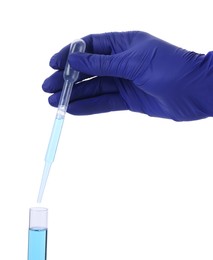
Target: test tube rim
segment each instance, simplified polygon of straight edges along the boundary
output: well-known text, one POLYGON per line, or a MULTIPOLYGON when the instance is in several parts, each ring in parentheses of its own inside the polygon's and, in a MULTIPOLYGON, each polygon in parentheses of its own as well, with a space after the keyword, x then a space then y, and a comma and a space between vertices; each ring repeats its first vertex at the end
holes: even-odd
POLYGON ((31 212, 31 210, 42 211, 48 211, 48 208, 42 207, 31 207, 30 210, 31 212))

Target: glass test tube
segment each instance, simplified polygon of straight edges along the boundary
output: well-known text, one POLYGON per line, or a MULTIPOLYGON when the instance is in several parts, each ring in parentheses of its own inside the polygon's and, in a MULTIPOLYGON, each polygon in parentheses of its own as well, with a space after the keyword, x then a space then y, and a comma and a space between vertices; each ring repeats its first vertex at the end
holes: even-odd
POLYGON ((47 252, 47 228, 48 214, 48 210, 47 208, 37 207, 33 207, 35 208, 30 208, 29 215, 29 221, 28 242, 28 260, 46 260, 47 252))

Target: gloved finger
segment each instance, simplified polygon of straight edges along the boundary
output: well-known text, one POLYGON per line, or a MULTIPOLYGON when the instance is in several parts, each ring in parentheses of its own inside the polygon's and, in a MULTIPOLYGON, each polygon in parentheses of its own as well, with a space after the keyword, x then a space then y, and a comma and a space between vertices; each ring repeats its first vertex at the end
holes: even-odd
POLYGON ((69 104, 67 112, 71 114, 78 115, 88 115, 101 113, 113 111, 123 110, 127 110, 128 108, 127 104, 125 102, 118 92, 113 94, 107 94, 86 99, 84 99, 72 102, 69 104))
MULTIPOLYGON (((86 36, 82 38, 85 42, 86 44, 86 52, 92 53, 103 54, 111 54, 112 49, 113 47, 111 38, 116 38, 116 34, 119 34, 119 39, 121 38, 120 33, 105 33, 103 34, 93 34, 86 36), (111 36, 115 35, 114 36, 114 37, 111 36)), ((70 44, 60 50, 58 53, 54 54, 50 60, 49 65, 54 69, 56 69, 63 70, 65 66, 69 51, 70 45, 70 44)))
POLYGON ((57 71, 54 73, 43 82, 42 87, 43 91, 49 93, 53 93, 58 91, 62 89, 64 80, 63 77, 63 71, 57 71))
POLYGON ((75 85, 72 92, 71 98, 71 102, 77 100, 81 99, 85 99, 102 95, 109 94, 114 94, 119 92, 119 90, 116 83, 116 80, 112 78, 108 77, 97 77, 90 80, 83 81, 79 83, 75 84, 75 85))
POLYGON ((54 69, 62 70, 66 67, 65 66, 69 52, 70 45, 68 45, 63 48, 57 53, 52 56, 49 63, 50 67, 52 67, 54 69))
POLYGON ((129 49, 132 43, 134 46, 134 40, 132 40, 139 36, 141 41, 147 37, 147 33, 132 31, 130 31, 126 32, 115 32, 109 33, 95 34, 91 34, 86 36, 82 38, 85 42, 86 44, 86 51, 87 53, 96 54, 103 54, 107 55, 119 53, 129 49))
MULTIPOLYGON (((42 87, 43 91, 49 93, 53 93, 61 90, 63 86, 64 82, 63 75, 63 71, 57 71, 54 73, 43 82, 42 87)), ((78 81, 77 82, 84 80, 82 79, 87 79, 91 77, 91 76, 81 73, 79 73, 78 81)))
MULTIPOLYGON (((50 60, 49 65, 54 69, 60 70, 64 70, 68 56, 70 45, 68 45, 65 47, 60 51, 54 55, 52 57, 50 60)), ((84 79, 89 78, 94 75, 88 75, 80 72, 79 74, 78 81, 80 81, 84 79)))
MULTIPOLYGON (((129 109, 126 103, 120 95, 119 93, 114 93, 110 94, 107 94, 99 96, 93 97, 87 99, 83 99, 71 102, 70 103, 67 110, 68 113, 76 115, 88 115, 101 113, 108 112, 112 111, 125 110, 129 109)), ((57 93, 52 96, 51 96, 49 100, 51 105, 55 107, 57 107, 60 96, 60 93, 57 93)))
POLYGON ((80 71, 88 75, 104 76, 119 77, 127 79, 132 80, 133 76, 131 73, 135 71, 130 69, 130 68, 133 64, 132 65, 132 60, 133 60, 131 56, 135 54, 129 51, 125 51, 125 52, 117 54, 111 55, 94 54, 84 53, 74 53, 69 56, 68 60, 73 69, 80 71))
MULTIPOLYGON (((98 77, 87 81, 84 81, 80 83, 74 85, 71 96, 71 102, 77 100, 86 99, 102 95, 109 94, 114 94, 119 92, 114 79, 108 77, 102 78, 98 77)), ((60 89, 55 89, 55 94, 49 97, 49 103, 53 106, 58 106, 58 104, 60 97, 61 93, 60 89)))
POLYGON ((82 38, 85 41, 86 45, 86 52, 88 53, 99 54, 103 54, 107 55, 111 54, 112 50, 112 43, 110 40, 112 34, 108 33, 104 33, 102 34, 91 34, 86 36, 82 38))

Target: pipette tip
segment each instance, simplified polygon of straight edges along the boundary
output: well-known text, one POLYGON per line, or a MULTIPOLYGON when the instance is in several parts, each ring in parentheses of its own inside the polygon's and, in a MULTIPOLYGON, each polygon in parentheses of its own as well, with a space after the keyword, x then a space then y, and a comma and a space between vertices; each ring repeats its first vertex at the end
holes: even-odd
POLYGON ((43 195, 47 180, 51 166, 51 163, 45 163, 45 165, 42 178, 39 191, 38 197, 37 199, 37 203, 41 203, 43 195))

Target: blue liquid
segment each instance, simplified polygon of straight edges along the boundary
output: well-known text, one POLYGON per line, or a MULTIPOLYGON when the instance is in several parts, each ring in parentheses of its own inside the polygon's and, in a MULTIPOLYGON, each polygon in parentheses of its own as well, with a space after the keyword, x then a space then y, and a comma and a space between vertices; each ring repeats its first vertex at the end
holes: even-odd
POLYGON ((41 202, 46 184, 47 180, 50 170, 52 164, 54 160, 57 149, 58 144, 60 137, 61 132, 64 120, 64 117, 62 116, 57 116, 55 119, 53 127, 46 154, 45 159, 45 165, 43 173, 41 182, 38 196, 37 201, 39 203, 41 202))
POLYGON ((48 147, 45 158, 45 162, 50 163, 52 163, 54 160, 58 144, 62 128, 64 120, 63 116, 62 118, 60 118, 56 117, 52 130, 51 136, 49 142, 48 147))
POLYGON ((29 229, 28 238, 28 260, 46 260, 47 248, 47 229, 29 229))

